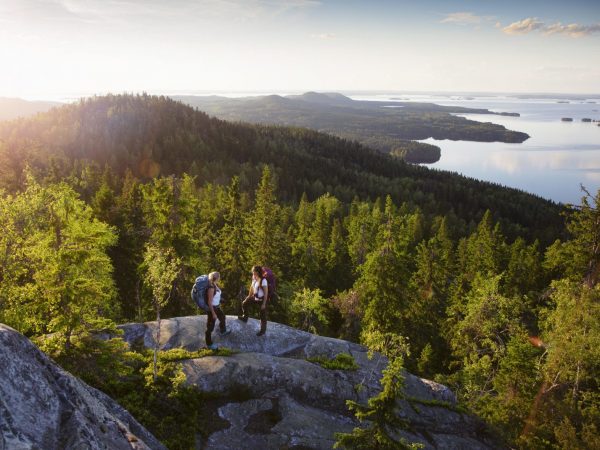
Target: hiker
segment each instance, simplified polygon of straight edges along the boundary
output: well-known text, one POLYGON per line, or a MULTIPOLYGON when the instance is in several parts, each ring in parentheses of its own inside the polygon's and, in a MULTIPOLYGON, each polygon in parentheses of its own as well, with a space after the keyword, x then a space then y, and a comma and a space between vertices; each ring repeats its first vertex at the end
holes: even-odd
POLYGON ((209 349, 214 350, 218 349, 217 345, 212 343, 212 333, 214 329, 217 317, 219 321, 220 335, 225 336, 229 334, 231 330, 226 328, 226 317, 220 308, 221 296, 221 290, 218 285, 220 278, 219 272, 211 272, 208 276, 209 285, 206 291, 206 302, 208 307, 207 312, 207 318, 205 336, 206 344, 209 349))
POLYGON ((248 322, 248 315, 247 311, 250 306, 256 306, 260 305, 260 314, 261 326, 257 336, 262 336, 266 333, 267 317, 267 302, 269 291, 267 279, 263 275, 263 268, 257 265, 252 268, 252 280, 249 291, 249 294, 242 303, 242 315, 237 317, 244 322, 248 322))

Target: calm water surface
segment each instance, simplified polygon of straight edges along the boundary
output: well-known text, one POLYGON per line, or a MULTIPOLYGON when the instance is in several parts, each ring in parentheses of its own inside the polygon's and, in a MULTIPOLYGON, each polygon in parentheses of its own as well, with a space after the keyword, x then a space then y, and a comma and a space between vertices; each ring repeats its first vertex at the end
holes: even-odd
POLYGON ((600 121, 600 98, 573 99, 566 103, 564 99, 524 99, 507 96, 473 96, 469 97, 434 95, 380 95, 374 96, 351 96, 356 99, 373 100, 390 100, 428 102, 444 105, 483 108, 498 112, 520 112, 520 117, 469 114, 464 116, 473 120, 500 124, 509 129, 524 132, 532 136, 522 144, 486 143, 427 139, 423 141, 439 146, 441 150, 441 159, 428 167, 456 172, 472 177, 524 190, 552 200, 567 203, 579 203, 582 193, 579 185, 583 185, 594 194, 600 187, 600 127, 595 123, 582 123, 582 117, 600 121), (561 117, 572 117, 574 122, 562 122, 561 117))
MULTIPOLYGON (((568 99, 564 96, 553 98, 519 98, 515 95, 499 94, 460 94, 368 93, 363 95, 345 93, 355 100, 430 102, 441 105, 483 108, 498 112, 519 112, 521 117, 507 117, 491 115, 464 115, 469 119, 500 124, 511 130, 526 132, 531 138, 520 144, 486 143, 427 139, 423 141, 439 146, 441 150, 441 159, 436 163, 427 166, 441 170, 446 170, 520 189, 558 202, 578 204, 582 195, 580 185, 584 185, 593 194, 600 188, 600 127, 595 123, 581 123, 582 117, 600 121, 600 94, 587 98, 580 97, 568 99), (574 121, 569 123, 560 121, 562 117, 571 117, 574 121)), ((234 97, 264 95, 272 93, 245 92, 231 93, 218 92, 214 94, 234 97)), ((78 94, 46 99, 70 102, 82 96, 78 94)), ((205 92, 176 92, 182 94, 209 95, 205 92)), ((302 93, 296 92, 277 92, 281 95, 302 93)))

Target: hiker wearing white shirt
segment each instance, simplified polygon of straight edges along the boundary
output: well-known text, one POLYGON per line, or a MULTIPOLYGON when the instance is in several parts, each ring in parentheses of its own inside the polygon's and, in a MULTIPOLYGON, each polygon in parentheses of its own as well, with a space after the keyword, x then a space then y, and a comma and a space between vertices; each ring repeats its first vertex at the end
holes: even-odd
POLYGON ((226 329, 226 317, 220 308, 221 296, 221 290, 218 284, 220 277, 219 272, 212 272, 208 275, 209 285, 206 292, 207 294, 207 306, 208 304, 205 338, 207 347, 212 350, 216 350, 217 346, 212 343, 212 335, 217 319, 219 320, 220 335, 223 336, 229 334, 231 330, 226 329))
POLYGON ((263 275, 263 268, 257 265, 252 268, 252 282, 249 290, 249 294, 242 303, 242 315, 237 318, 247 323, 248 319, 248 315, 247 311, 250 306, 260 306, 260 314, 261 326, 257 336, 261 336, 266 333, 267 317, 267 301, 269 293, 269 289, 267 280, 263 275))

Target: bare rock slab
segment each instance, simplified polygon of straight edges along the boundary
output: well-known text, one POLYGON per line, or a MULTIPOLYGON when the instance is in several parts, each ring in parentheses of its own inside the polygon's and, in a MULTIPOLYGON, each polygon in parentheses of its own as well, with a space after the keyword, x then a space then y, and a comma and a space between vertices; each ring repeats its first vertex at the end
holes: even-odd
POLYGON ((125 410, 107 396, 64 371, 55 364, 26 338, 8 326, 0 324, 0 450, 40 449, 115 450, 148 449, 165 450, 164 446, 125 410))

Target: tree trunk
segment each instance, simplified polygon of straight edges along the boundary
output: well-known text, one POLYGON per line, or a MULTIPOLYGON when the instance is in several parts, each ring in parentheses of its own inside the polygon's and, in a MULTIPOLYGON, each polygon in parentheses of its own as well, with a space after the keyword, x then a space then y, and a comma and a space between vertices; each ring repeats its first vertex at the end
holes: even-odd
POLYGON ((160 307, 156 301, 157 324, 157 328, 155 345, 153 363, 153 380, 156 381, 157 377, 157 357, 159 349, 160 341, 161 322, 160 313, 160 307))

